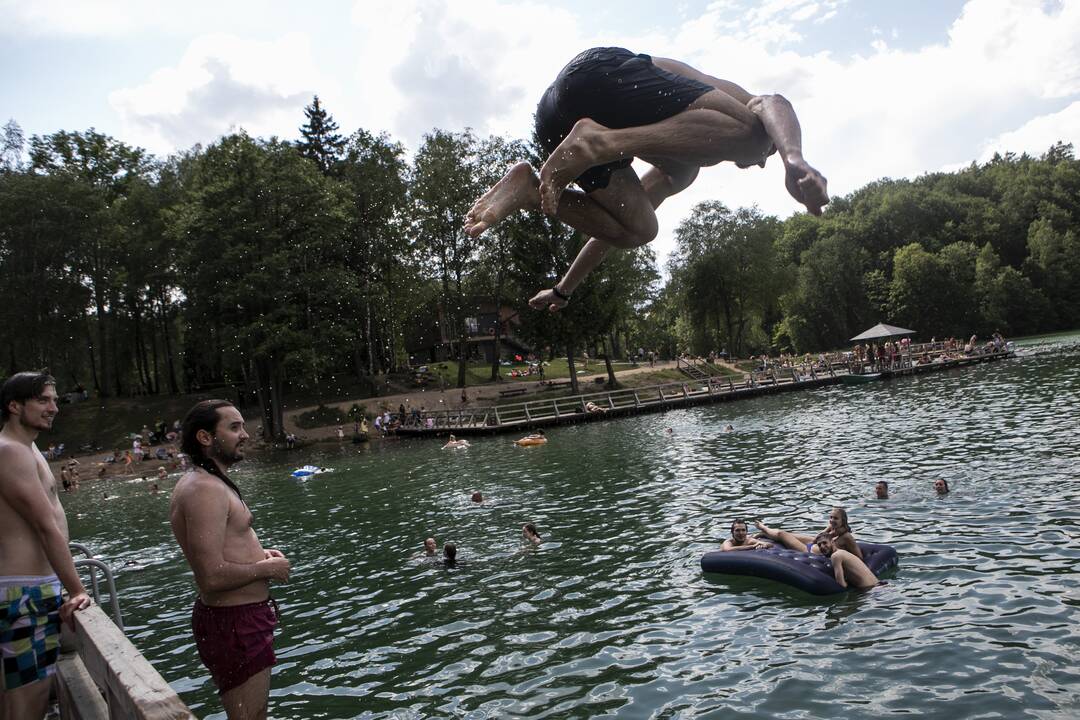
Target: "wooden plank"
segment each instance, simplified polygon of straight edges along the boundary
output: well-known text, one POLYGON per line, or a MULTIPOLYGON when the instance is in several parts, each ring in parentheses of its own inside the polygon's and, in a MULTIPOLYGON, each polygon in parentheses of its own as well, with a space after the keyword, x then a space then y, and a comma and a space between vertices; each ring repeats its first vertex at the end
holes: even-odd
POLYGON ((86 669, 96 685, 104 692, 108 705, 110 718, 138 720, 195 720, 195 717, 163 678, 97 605, 74 614, 75 633, 79 647, 79 653, 86 669))
POLYGON ((57 663, 56 688, 61 720, 106 720, 109 716, 108 707, 104 698, 91 677, 78 654, 74 652, 66 652, 61 654, 57 663))

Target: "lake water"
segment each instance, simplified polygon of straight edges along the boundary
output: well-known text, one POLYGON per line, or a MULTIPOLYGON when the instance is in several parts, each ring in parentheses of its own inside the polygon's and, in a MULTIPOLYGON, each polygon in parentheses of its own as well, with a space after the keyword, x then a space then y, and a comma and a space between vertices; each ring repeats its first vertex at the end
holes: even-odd
MULTIPOLYGON (((679 718, 1073 718, 1080 717, 1080 482, 1080 334, 1027 340, 1018 359, 861 386, 840 386, 551 430, 546 447, 518 448, 505 436, 476 439, 469 450, 441 451, 439 441, 390 441, 372 448, 348 445, 245 461, 234 468, 264 545, 281 549, 294 564, 291 582, 273 589, 282 611, 269 714, 276 718, 570 717, 679 718), (883 587, 821 599, 768 581, 703 575, 698 559, 727 538, 730 519, 738 515, 806 533, 821 528, 833 503, 847 507, 857 537, 896 546, 901 562, 883 587), (460 565, 452 570, 414 559, 428 535, 458 544, 460 565), (545 543, 523 550, 519 530, 526 521, 537 523, 545 543), (288 472, 311 461, 335 471, 297 482, 288 472), (873 484, 883 478, 891 484, 890 500, 873 500, 873 484), (949 479, 952 493, 939 499, 930 486, 937 476, 949 479), (468 500, 474 489, 487 498, 479 507, 468 500)), ((168 527, 168 492, 152 497, 140 483, 110 484, 111 500, 102 500, 98 484, 65 498, 73 539, 87 544, 116 567, 128 635, 199 716, 225 717, 195 652, 189 625, 194 583, 168 527)))

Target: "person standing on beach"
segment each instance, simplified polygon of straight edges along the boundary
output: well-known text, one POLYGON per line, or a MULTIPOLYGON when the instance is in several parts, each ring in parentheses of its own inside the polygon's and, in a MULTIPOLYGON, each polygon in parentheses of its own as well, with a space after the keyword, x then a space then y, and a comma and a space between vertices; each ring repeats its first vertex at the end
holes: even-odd
POLYGON ((2 719, 45 718, 59 651, 61 619, 70 621, 72 614, 92 603, 81 582, 68 547, 69 536, 67 519, 58 497, 55 478, 35 442, 40 432, 51 429, 58 410, 54 378, 44 373, 21 372, 8 379, 0 389, 0 530, 0 712, 2 719), (69 600, 62 601, 61 586, 68 591, 69 600))
POLYGON ((231 403, 219 399, 198 402, 184 419, 181 436, 181 449, 192 461, 192 468, 178 481, 171 498, 170 522, 175 536, 194 574, 198 595, 193 609, 192 624, 198 653, 217 686, 228 718, 266 718, 271 668, 276 661, 273 649, 273 632, 278 620, 277 606, 269 595, 269 581, 287 582, 291 564, 279 550, 264 549, 252 527, 253 516, 226 470, 244 457, 242 447, 248 436, 242 415, 231 403))

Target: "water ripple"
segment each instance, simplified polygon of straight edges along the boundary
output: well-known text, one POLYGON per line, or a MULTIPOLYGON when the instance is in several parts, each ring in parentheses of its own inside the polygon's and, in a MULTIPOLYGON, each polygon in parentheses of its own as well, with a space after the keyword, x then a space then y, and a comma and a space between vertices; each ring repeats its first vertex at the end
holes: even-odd
MULTIPOLYGON (((834 387, 551 431, 545 447, 517 448, 504 437, 479 439, 466 452, 442 453, 435 442, 406 441, 358 450, 351 446, 249 462, 236 468, 264 544, 284 550, 293 562, 293 581, 274 590, 283 612, 270 712, 276 718, 579 717, 877 718, 890 716, 1071 718, 1080 711, 1080 680, 1074 659, 1080 647, 1080 525, 1076 430, 1080 425, 1080 336, 1034 340, 1017 360, 857 387, 834 387), (702 575, 698 557, 724 539, 731 517, 759 518, 808 533, 822 526, 831 504, 847 506, 857 536, 896 545, 902 562, 887 584, 871 592, 820 598, 762 580, 702 575), (417 558, 424 536, 457 543, 461 562, 453 569, 417 558), (291 465, 309 462, 337 470, 298 483, 287 476, 291 465), (539 547, 521 547, 520 526, 535 521, 546 541, 539 547), (890 500, 872 500, 872 484, 881 478, 890 482, 890 500), (930 487, 936 477, 948 478, 953 492, 938 499, 930 487), (468 500, 475 489, 486 496, 481 506, 468 500)), ((169 534, 166 496, 149 496, 138 483, 118 487, 109 502, 90 491, 65 498, 75 539, 89 544, 116 567, 130 636, 199 715, 223 716, 190 636, 191 576, 169 534)))

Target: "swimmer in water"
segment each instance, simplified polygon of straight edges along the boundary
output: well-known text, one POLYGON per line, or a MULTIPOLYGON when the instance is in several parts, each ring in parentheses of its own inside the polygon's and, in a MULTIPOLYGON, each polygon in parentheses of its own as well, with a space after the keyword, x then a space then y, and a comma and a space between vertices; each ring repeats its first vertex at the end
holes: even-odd
POLYGON ((831 538, 836 548, 845 550, 861 560, 862 556, 849 525, 846 511, 840 507, 835 507, 830 511, 828 524, 824 530, 816 536, 805 534, 797 534, 782 530, 770 528, 760 521, 755 522, 755 526, 768 538, 780 543, 790 549, 802 552, 812 552, 817 537, 823 534, 831 538))
POLYGON ((471 444, 466 440, 460 440, 456 439, 455 435, 451 434, 447 443, 441 449, 469 448, 471 444))
POLYGON ((773 546, 771 543, 766 542, 753 538, 749 538, 747 534, 747 525, 745 521, 737 518, 732 522, 730 530, 731 537, 723 542, 721 549, 723 551, 738 551, 762 549, 766 549, 773 546))
POLYGON ((950 490, 947 480, 943 479, 938 479, 934 481, 934 488, 939 496, 944 496, 948 494, 950 490))
POLYGON ((471 496, 471 501, 475 503, 482 503, 484 499, 480 491, 475 491, 471 496))
POLYGON ((538 545, 542 542, 541 538, 534 523, 526 523, 522 529, 522 537, 525 542, 538 545))
POLYGON ((889 495, 888 488, 888 483, 885 481, 878 481, 875 486, 875 494, 877 499, 888 499, 889 495))
POLYGON ((444 552, 443 563, 448 567, 456 565, 456 561, 457 549, 455 544, 447 542, 444 546, 444 552))
POLYGON ((832 538, 825 533, 821 533, 815 540, 814 544, 815 552, 830 559, 836 582, 843 588, 869 589, 879 584, 878 579, 861 558, 854 555, 846 550, 837 548, 832 538))

